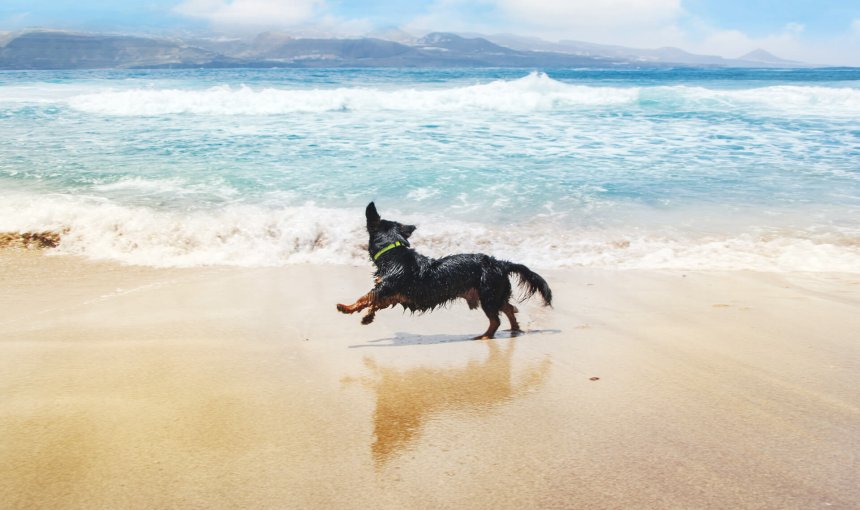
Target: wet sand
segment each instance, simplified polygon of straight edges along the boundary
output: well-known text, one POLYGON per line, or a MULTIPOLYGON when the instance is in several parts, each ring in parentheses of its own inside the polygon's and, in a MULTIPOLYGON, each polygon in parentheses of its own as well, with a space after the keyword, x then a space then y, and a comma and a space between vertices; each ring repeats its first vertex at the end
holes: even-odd
POLYGON ((334 310, 337 302, 350 302, 370 288, 369 268, 296 266, 282 268, 163 270, 125 267, 9 249, 0 251, 0 507, 5 509, 192 508, 858 508, 860 485, 860 275, 567 270, 542 272, 555 293, 555 309, 520 305, 524 335, 487 341, 468 340, 485 329, 487 319, 461 305, 420 317, 384 310, 369 327, 334 310))

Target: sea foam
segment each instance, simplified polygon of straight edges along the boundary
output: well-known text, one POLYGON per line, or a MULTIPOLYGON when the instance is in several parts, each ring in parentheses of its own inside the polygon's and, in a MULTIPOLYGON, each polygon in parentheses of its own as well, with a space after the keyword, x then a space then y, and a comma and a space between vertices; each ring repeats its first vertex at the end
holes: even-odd
POLYGON ((454 112, 466 110, 478 110, 524 112, 570 107, 629 103, 636 99, 637 91, 633 89, 598 87, 565 84, 550 78, 545 73, 533 73, 521 79, 442 89, 390 88, 281 89, 271 88, 254 89, 248 86, 217 86, 201 90, 169 89, 147 89, 113 90, 73 96, 68 99, 69 106, 85 112, 108 115, 145 116, 186 113, 209 115, 271 115, 306 112, 356 111, 439 111, 454 112))
POLYGON ((544 73, 534 72, 522 78, 443 88, 372 88, 368 87, 304 89, 221 85, 203 89, 158 88, 106 89, 94 93, 74 94, 62 99, 72 108, 92 114, 124 116, 154 116, 175 114, 222 115, 279 115, 295 113, 396 111, 401 112, 449 112, 480 111, 515 112, 561 111, 588 108, 630 108, 634 107, 717 110, 755 108, 790 114, 837 116, 860 114, 860 92, 857 88, 784 85, 739 89, 718 89, 687 85, 622 87, 585 85, 554 80, 544 73))
MULTIPOLYGON (((120 205, 104 199, 62 195, 40 196, 21 194, 9 196, 0 205, 0 232, 62 232, 62 237, 54 252, 155 267, 236 266, 276 266, 300 263, 369 265, 362 209, 325 208, 312 205, 274 208, 255 205, 233 205, 190 213, 120 205)), ((847 233, 761 232, 706 236, 659 229, 591 229, 566 227, 545 221, 500 226, 405 215, 392 211, 396 218, 420 224, 411 241, 420 252, 435 257, 464 252, 482 252, 543 268, 588 267, 618 269, 682 269, 841 272, 860 273, 860 238, 847 233)))

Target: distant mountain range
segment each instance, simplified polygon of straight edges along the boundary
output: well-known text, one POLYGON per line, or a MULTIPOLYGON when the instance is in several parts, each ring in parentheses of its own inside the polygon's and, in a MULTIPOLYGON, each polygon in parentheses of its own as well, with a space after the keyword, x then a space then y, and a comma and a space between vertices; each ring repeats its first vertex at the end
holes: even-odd
POLYGON ((719 56, 693 54, 678 48, 666 47, 655 49, 641 49, 619 46, 597 44, 579 41, 562 41, 555 43, 544 41, 540 39, 504 34, 484 36, 495 43, 513 49, 525 51, 539 51, 580 55, 581 56, 598 56, 621 60, 629 63, 645 66, 650 64, 727 67, 808 67, 808 64, 779 58, 762 49, 758 49, 735 59, 729 59, 719 56))
POLYGON ((35 30, 18 33, 0 34, 0 69, 194 68, 263 67, 578 67, 603 68, 693 66, 735 67, 800 67, 806 64, 780 59, 763 50, 756 50, 737 59, 692 54, 676 48, 646 50, 573 41, 550 42, 510 35, 468 36, 437 32, 416 39, 398 29, 388 29, 360 38, 300 38, 277 32, 266 32, 251 40, 215 38, 163 38, 140 36, 78 33, 53 30, 35 30))

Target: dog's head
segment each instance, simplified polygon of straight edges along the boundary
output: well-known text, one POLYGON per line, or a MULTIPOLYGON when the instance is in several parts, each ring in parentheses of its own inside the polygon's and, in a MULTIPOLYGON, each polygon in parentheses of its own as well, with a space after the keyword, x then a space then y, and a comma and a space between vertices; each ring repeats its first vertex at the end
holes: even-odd
POLYGON ((399 241, 406 246, 409 246, 408 239, 417 227, 413 225, 404 224, 394 221, 386 220, 381 218, 376 209, 375 204, 371 202, 366 209, 367 230, 370 238, 369 243, 369 248, 372 253, 376 253, 377 251, 394 242, 399 241))

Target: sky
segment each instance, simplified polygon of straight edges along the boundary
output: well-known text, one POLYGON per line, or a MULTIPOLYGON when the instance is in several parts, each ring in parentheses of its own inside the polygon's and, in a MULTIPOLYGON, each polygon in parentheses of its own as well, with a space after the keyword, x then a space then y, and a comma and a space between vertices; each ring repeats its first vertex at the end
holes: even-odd
POLYGON ((0 0, 0 30, 13 31, 34 28, 57 28, 77 30, 172 35, 185 34, 247 36, 267 30, 279 30, 302 35, 333 36, 359 36, 376 30, 396 27, 418 36, 434 30, 471 34, 512 34, 537 37, 550 41, 571 40, 645 48, 678 47, 694 53, 737 57, 760 47, 782 58, 820 64, 860 66, 860 0, 617 0, 188 0, 0 0))

